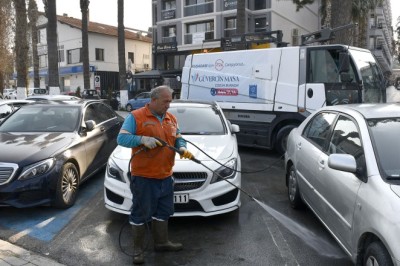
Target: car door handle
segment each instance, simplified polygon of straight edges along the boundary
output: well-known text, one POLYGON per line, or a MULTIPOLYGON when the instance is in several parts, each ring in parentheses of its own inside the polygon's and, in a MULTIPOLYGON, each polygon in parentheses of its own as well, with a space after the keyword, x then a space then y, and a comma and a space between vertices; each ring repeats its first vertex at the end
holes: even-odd
POLYGON ((325 162, 322 158, 320 161, 319 159, 319 164, 322 169, 326 168, 325 167, 325 162))
POLYGON ((100 129, 103 133, 105 131, 105 127, 103 126, 101 126, 100 129))

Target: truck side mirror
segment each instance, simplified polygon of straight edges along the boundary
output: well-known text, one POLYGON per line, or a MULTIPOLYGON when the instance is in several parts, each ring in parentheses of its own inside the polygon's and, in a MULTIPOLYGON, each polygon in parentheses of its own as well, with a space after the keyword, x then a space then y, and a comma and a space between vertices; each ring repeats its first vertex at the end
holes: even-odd
POLYGON ((348 72, 349 72, 350 68, 350 61, 349 54, 345 52, 340 52, 339 55, 339 73, 348 72))

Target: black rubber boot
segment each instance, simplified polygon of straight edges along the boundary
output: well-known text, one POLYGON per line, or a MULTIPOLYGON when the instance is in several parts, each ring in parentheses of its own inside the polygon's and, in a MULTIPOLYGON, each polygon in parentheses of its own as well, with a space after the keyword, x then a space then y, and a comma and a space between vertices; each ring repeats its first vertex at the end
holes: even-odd
POLYGON ((134 239, 134 247, 133 252, 134 250, 133 260, 133 264, 143 264, 144 262, 144 251, 143 249, 144 245, 145 229, 145 225, 132 225, 133 235, 134 239))
POLYGON ((181 243, 174 243, 168 240, 168 221, 161 221, 153 220, 152 223, 152 227, 154 242, 154 250, 157 251, 178 251, 182 249, 183 247, 181 243))

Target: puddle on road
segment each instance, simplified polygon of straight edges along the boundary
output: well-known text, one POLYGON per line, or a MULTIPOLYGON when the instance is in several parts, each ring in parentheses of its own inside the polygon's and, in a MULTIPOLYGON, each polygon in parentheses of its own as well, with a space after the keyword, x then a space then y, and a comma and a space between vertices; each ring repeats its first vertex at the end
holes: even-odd
POLYGON ((302 225, 298 223, 269 206, 262 202, 254 198, 253 198, 259 205, 278 221, 290 231, 296 235, 300 238, 310 247, 320 254, 327 257, 339 259, 341 258, 345 258, 345 254, 339 247, 332 244, 327 241, 302 225))

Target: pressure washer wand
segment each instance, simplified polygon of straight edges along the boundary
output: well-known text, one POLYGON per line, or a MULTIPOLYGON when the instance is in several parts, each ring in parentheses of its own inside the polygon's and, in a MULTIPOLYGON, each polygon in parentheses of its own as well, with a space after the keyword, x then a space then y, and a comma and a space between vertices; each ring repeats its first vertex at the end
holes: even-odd
MULTIPOLYGON (((224 178, 214 171, 193 156, 191 159, 193 161, 199 164, 200 164, 211 172, 215 173, 216 174, 222 178, 223 180, 227 182, 233 186, 238 189, 246 195, 251 199, 255 201, 257 201, 254 197, 244 190, 231 182, 228 180, 224 178)), ((166 147, 176 152, 181 155, 183 155, 184 152, 172 146, 171 146, 165 141, 159 138, 155 138, 162 144, 162 147, 166 147)))
MULTIPOLYGON (((166 147, 174 151, 180 155, 183 155, 184 153, 184 152, 170 145, 165 141, 161 139, 156 137, 156 138, 162 145, 162 147, 166 147)), ((202 164, 200 160, 196 159, 194 156, 189 160, 191 160, 199 164, 202 164)))

